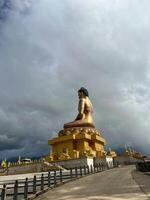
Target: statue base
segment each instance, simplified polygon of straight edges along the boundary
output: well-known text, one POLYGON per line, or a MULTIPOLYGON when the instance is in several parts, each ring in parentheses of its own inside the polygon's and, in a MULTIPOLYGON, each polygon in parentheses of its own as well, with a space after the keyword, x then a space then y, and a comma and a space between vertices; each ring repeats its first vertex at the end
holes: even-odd
POLYGON ((106 155, 106 153, 104 150, 104 146, 106 143, 105 139, 103 138, 99 132, 99 131, 94 128, 88 127, 75 127, 73 128, 66 128, 62 130, 58 133, 58 137, 52 139, 48 141, 48 144, 52 146, 52 153, 50 156, 50 161, 61 160, 75 159, 82 158, 89 158, 96 157, 100 158, 106 155))

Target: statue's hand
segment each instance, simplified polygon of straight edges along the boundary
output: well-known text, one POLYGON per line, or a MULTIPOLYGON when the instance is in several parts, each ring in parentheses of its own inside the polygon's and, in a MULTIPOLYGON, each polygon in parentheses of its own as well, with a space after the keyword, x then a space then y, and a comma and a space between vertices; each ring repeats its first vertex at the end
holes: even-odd
POLYGON ((76 120, 79 120, 83 118, 83 114, 81 113, 79 113, 76 118, 76 120))

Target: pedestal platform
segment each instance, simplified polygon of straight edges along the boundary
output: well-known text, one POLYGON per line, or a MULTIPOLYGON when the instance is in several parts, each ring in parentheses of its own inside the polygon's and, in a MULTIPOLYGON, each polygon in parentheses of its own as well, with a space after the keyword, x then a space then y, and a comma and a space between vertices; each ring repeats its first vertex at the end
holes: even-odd
POLYGON ((48 141, 48 144, 52 146, 52 152, 50 156, 50 161, 60 160, 76 159, 81 158, 89 158, 96 157, 100 158, 104 156, 106 152, 104 150, 104 146, 106 142, 99 132, 99 131, 94 128, 88 127, 76 127, 72 128, 67 128, 62 130, 58 133, 58 137, 52 139, 48 141))

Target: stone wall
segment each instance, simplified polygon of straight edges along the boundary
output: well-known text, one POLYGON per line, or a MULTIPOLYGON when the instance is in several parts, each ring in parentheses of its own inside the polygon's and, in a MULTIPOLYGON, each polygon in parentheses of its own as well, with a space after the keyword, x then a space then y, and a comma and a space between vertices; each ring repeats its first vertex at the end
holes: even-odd
POLYGON ((52 163, 50 164, 57 165, 55 166, 59 165, 64 167, 65 168, 70 169, 68 168, 73 168, 82 166, 93 165, 93 158, 81 158, 79 159, 73 159, 61 161, 50 162, 52 163))
POLYGON ((71 168, 83 166, 88 166, 86 165, 91 166, 91 165, 93 166, 95 164, 102 164, 106 165, 107 164, 110 168, 113 167, 113 158, 108 156, 104 158, 99 159, 101 158, 85 158, 75 159, 71 159, 62 161, 58 161, 52 162, 50 163, 54 165, 59 165, 64 167, 65 168, 69 168, 67 169, 71 168))
POLYGON ((108 168, 112 168, 114 165, 113 158, 109 156, 107 156, 103 158, 94 158, 94 163, 97 164, 104 164, 105 165, 106 164, 110 167, 108 168))
POLYGON ((26 164, 18 166, 12 166, 7 169, 7 171, 6 169, 4 173, 1 173, 1 175, 12 175, 17 174, 32 173, 41 172, 43 167, 42 163, 33 163, 35 164, 31 163, 33 164, 26 164))
POLYGON ((123 165, 135 164, 139 162, 145 162, 139 159, 133 158, 135 157, 127 156, 119 156, 114 159, 114 164, 117 165, 119 164, 120 165, 124 164, 123 165))

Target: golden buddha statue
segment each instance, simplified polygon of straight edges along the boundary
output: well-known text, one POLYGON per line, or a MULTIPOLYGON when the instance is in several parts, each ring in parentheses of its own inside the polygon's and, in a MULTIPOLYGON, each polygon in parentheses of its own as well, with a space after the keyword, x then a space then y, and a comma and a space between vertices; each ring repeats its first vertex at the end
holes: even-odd
POLYGON ((99 131, 95 129, 95 127, 92 115, 93 111, 93 107, 91 102, 89 98, 88 90, 82 87, 78 91, 79 100, 78 109, 78 113, 76 118, 74 121, 64 124, 64 129, 59 131, 58 136, 54 138, 49 140, 48 143, 52 148, 52 159, 53 161, 58 160, 64 160, 86 158, 96 157, 101 158, 105 156, 106 156, 106 151, 104 150, 104 146, 106 142, 105 140, 99 132, 99 131))
POLYGON ((79 112, 75 120, 71 122, 64 124, 64 129, 68 128, 77 127, 90 127, 95 128, 95 127, 92 115, 93 111, 93 107, 91 102, 89 98, 88 90, 83 87, 81 87, 78 91, 79 101, 78 108, 78 112, 79 112))

